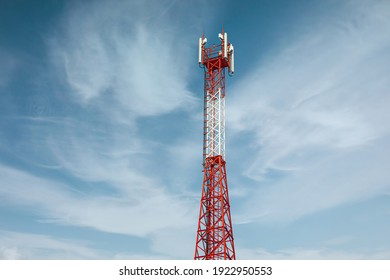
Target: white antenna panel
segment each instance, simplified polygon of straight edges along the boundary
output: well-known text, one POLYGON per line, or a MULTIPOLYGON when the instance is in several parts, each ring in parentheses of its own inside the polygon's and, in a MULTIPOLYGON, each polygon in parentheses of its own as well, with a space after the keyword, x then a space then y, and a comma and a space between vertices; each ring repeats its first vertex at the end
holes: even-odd
POLYGON ((199 38, 199 42, 198 57, 198 63, 201 64, 202 62, 202 38, 199 38))
POLYGON ((234 74, 234 48, 232 44, 229 45, 230 59, 229 70, 231 74, 234 74))
POLYGON ((226 60, 227 58, 227 49, 228 41, 227 34, 225 31, 224 36, 224 38, 223 43, 224 41, 223 52, 223 56, 226 60))

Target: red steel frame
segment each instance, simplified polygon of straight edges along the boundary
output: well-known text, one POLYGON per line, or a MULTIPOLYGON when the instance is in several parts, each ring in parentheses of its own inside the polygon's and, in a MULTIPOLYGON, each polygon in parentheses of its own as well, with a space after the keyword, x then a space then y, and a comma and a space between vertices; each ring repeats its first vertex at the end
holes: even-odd
POLYGON ((202 195, 200 203, 200 208, 194 260, 232 260, 236 259, 229 200, 224 146, 224 109, 225 87, 225 68, 229 66, 229 59, 223 56, 223 38, 220 45, 214 45, 209 48, 202 47, 202 63, 205 69, 204 80, 204 136, 203 155, 204 177, 202 187, 202 195), (214 141, 209 139, 214 139, 215 133, 211 125, 214 111, 209 109, 212 103, 223 101, 223 106, 219 114, 223 114, 223 124, 221 125, 223 130, 223 136, 214 141), (221 153, 221 148, 209 147, 215 145, 223 145, 221 153), (222 100, 215 100, 217 98, 222 100))

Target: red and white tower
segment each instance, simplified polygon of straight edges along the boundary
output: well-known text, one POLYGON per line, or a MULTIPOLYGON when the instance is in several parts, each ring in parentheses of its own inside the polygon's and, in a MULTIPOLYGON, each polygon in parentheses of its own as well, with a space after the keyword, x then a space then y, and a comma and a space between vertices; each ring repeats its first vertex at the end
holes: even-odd
POLYGON ((234 52, 233 45, 228 42, 227 34, 223 31, 218 35, 220 43, 206 48, 207 39, 203 36, 199 40, 199 64, 204 70, 204 129, 203 152, 203 167, 204 177, 202 187, 202 193, 194 259, 197 260, 219 260, 228 259, 232 260, 236 258, 234 244, 226 171, 225 144, 225 68, 228 68, 229 75, 234 73, 234 52))

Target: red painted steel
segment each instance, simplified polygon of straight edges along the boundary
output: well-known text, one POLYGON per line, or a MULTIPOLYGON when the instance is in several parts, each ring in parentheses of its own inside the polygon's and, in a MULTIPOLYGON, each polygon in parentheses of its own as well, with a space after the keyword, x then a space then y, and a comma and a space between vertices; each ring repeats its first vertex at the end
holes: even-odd
POLYGON ((202 64, 205 70, 204 79, 204 136, 203 155, 204 177, 202 187, 202 195, 200 203, 200 207, 194 260, 232 260, 236 259, 229 199, 225 160, 221 154, 216 154, 210 155, 209 138, 212 131, 208 124, 208 107, 212 101, 210 98, 215 98, 217 89, 221 91, 220 98, 225 98, 225 68, 229 66, 229 58, 223 57, 223 39, 221 44, 212 46, 208 48, 202 47, 202 64))

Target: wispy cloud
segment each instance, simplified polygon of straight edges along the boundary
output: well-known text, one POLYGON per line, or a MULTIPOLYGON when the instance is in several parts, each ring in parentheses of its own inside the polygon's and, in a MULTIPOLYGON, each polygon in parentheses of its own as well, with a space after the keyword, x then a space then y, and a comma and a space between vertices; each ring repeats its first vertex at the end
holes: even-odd
MULTIPOLYGON (((49 76, 56 83, 55 92, 41 93, 40 98, 50 100, 58 110, 51 108, 51 115, 21 116, 8 119, 27 136, 18 140, 18 149, 13 149, 12 134, 2 144, 9 142, 10 152, 24 164, 23 168, 14 168, 3 162, 0 166, 0 197, 9 204, 31 207, 39 221, 59 225, 86 227, 100 231, 144 237, 164 243, 173 237, 162 232, 168 228, 172 231, 185 230, 192 226, 198 203, 195 199, 180 199, 189 188, 183 181, 177 181, 168 176, 161 178, 152 168, 159 157, 164 158, 174 152, 169 140, 157 142, 168 136, 163 132, 158 140, 146 135, 154 129, 144 121, 166 116, 178 110, 185 112, 195 99, 188 87, 188 68, 192 64, 191 45, 179 42, 196 42, 188 30, 200 28, 194 24, 184 29, 174 23, 176 11, 182 11, 181 16, 188 14, 184 21, 189 21, 196 18, 191 2, 186 4, 169 1, 136 1, 124 2, 98 1, 85 4, 74 3, 68 6, 65 14, 47 40, 50 60, 48 67, 49 76), (174 189, 179 183, 181 191, 174 189), (175 14, 170 10, 175 5, 175 14)), ((18 255, 11 247, 6 247, 7 256, 18 255)), ((155 246, 161 257, 173 257, 173 253, 166 254, 155 246)), ((176 162, 169 160, 163 166, 177 166, 176 162)), ((123 256, 130 256, 124 251, 123 256)))
MULTIPOLYGON (((115 3, 108 1, 103 1, 96 5, 79 5, 70 12, 64 20, 63 37, 56 37, 51 42, 51 49, 53 61, 60 77, 65 77, 65 82, 74 93, 77 100, 86 103, 92 102, 99 97, 117 104, 116 110, 125 113, 127 118, 134 116, 151 116, 167 112, 190 103, 193 98, 187 87, 187 71, 189 63, 189 48, 177 42, 187 39, 188 35, 184 32, 180 38, 175 37, 175 27, 159 15, 167 3, 153 2, 153 9, 149 4, 138 1, 115 3)), ((106 106, 107 102, 101 105, 106 106)))
POLYGON ((253 259, 276 260, 350 260, 375 259, 379 260, 382 259, 386 260, 389 259, 390 255, 387 249, 379 250, 375 252, 353 252, 334 249, 324 247, 322 248, 287 248, 282 250, 270 251, 262 248, 254 249, 249 249, 241 248, 241 259, 253 260, 253 259))
POLYGON ((336 13, 318 20, 313 29, 306 26, 300 34, 295 34, 275 53, 259 64, 252 74, 235 84, 229 109, 229 121, 236 135, 250 135, 250 149, 259 151, 246 160, 245 176, 263 183, 261 188, 252 190, 256 195, 252 198, 245 215, 258 215, 253 213, 269 213, 256 219, 272 221, 290 221, 310 213, 347 202, 360 200, 384 193, 389 187, 390 178, 384 167, 389 166, 388 143, 390 128, 385 120, 390 117, 388 112, 390 81, 388 77, 390 37, 387 31, 390 27, 390 5, 383 1, 369 2, 362 1, 358 4, 347 2, 336 13))
POLYGON ((1 63, 0 70, 0 87, 3 87, 8 83, 12 76, 18 65, 18 61, 14 55, 4 50, 0 49, 0 59, 1 63))
POLYGON ((79 241, 54 238, 47 235, 35 234, 30 234, 8 231, 0 231, 0 255, 0 259, 95 259, 104 258, 104 253, 93 249, 84 244, 79 241))
POLYGON ((75 226, 90 227, 102 231, 140 236, 143 236, 167 227, 173 228, 188 225, 188 211, 187 206, 176 200, 170 194, 165 192, 163 188, 154 186, 144 182, 138 185, 130 185, 127 192, 122 190, 117 194, 111 190, 110 194, 83 193, 82 188, 71 188, 66 185, 57 182, 39 178, 21 171, 1 166, 0 171, 2 179, 2 186, 0 190, 0 194, 3 200, 14 205, 21 205, 33 207, 38 214, 49 222, 75 226))
MULTIPOLYGON (((95 246, 91 240, 66 238, 61 238, 57 236, 42 234, 27 233, 21 232, 0 230, 0 260, 37 259, 42 259, 46 260, 55 259, 112 259, 143 260, 152 259, 154 260, 172 258, 174 255, 176 259, 180 257, 188 258, 188 254, 183 257, 184 251, 167 254, 167 251, 159 252, 158 248, 153 248, 155 252, 141 253, 129 253, 124 245, 123 251, 118 251, 99 249, 93 248, 95 246)), ((166 238, 170 239, 172 235, 166 238)), ((161 241, 164 243, 164 237, 161 241)))
MULTIPOLYGON (((191 258, 193 250, 202 177, 201 168, 201 100, 197 100, 189 86, 195 79, 187 72, 196 68, 196 46, 201 24, 212 10, 206 5, 184 1, 137 1, 96 1, 70 4, 46 39, 49 61, 45 72, 33 76, 34 85, 25 92, 29 99, 19 105, 13 98, 14 111, 1 120, 1 139, 0 188, 2 207, 22 206, 30 211, 29 222, 50 228, 50 234, 35 234, 24 232, 0 231, 0 258, 121 258, 132 259, 191 258), (107 252, 84 240, 65 239, 63 230, 75 229, 106 236, 120 234, 131 240, 144 240, 142 250, 125 249, 121 252, 107 252), (30 101, 46 106, 37 110, 30 101)), ((252 226, 260 230, 253 222, 280 223, 294 221, 317 211, 389 193, 389 127, 386 121, 389 117, 389 47, 390 7, 386 1, 341 1, 337 3, 334 13, 300 21, 305 27, 294 26, 294 32, 284 31, 282 43, 260 61, 249 75, 241 77, 238 71, 229 93, 227 110, 229 139, 228 168, 233 220, 238 229, 252 226)), ((336 249, 333 244, 309 245, 301 244, 286 245, 284 249, 237 247, 239 258, 291 259, 297 258, 387 258, 386 250, 359 251, 336 249)), ((13 76, 8 71, 0 77, 0 87, 7 85, 13 76)), ((18 66, 11 56, 0 51, 0 58, 8 56, 7 69, 18 66)), ((237 67, 244 55, 237 47, 237 67)), ((238 241, 249 237, 245 233, 236 237, 238 241)))

